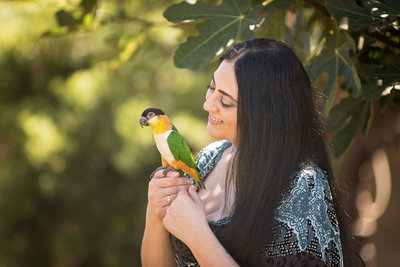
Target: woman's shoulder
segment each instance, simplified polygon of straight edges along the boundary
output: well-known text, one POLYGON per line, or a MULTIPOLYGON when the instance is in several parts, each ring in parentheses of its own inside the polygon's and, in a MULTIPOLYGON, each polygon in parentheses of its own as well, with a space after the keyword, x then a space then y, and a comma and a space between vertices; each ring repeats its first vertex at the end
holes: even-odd
POLYGON ((282 220, 288 223, 295 228, 298 221, 309 221, 312 223, 320 223, 319 228, 320 228, 326 231, 333 229, 337 233, 339 230, 330 185, 328 180, 327 173, 315 164, 303 164, 291 177, 288 188, 283 192, 280 203, 277 210, 276 217, 278 220, 282 220), (296 218, 293 220, 289 218, 296 218))
POLYGON ((198 167, 200 171, 200 175, 204 178, 215 166, 217 164, 226 148, 230 147, 232 145, 229 141, 223 140, 221 141, 217 141, 210 144, 205 147, 196 155, 195 160, 198 167))
POLYGON ((322 194, 326 194, 326 196, 330 201, 332 198, 327 172, 323 170, 317 165, 314 163, 304 163, 299 166, 298 170, 293 173, 289 179, 289 183, 285 191, 283 192, 281 200, 283 202, 287 201, 288 198, 295 196, 307 196, 311 195, 313 196, 322 194))
POLYGON ((329 266, 341 266, 342 262, 342 252, 339 228, 329 183, 327 173, 315 164, 304 164, 291 176, 290 183, 287 190, 283 194, 275 215, 275 223, 273 231, 273 238, 271 243, 267 250, 270 257, 297 254, 303 252, 310 254, 322 260, 329 266), (284 244, 287 249, 277 249, 284 244))

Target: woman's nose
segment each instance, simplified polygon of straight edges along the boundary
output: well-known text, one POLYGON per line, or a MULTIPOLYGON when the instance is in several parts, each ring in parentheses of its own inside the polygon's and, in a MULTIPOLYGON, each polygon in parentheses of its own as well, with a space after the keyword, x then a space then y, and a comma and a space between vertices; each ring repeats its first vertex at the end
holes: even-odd
POLYGON ((207 97, 206 100, 203 105, 204 110, 209 112, 212 113, 216 113, 218 110, 218 108, 215 102, 215 100, 213 100, 212 94, 211 96, 207 97))

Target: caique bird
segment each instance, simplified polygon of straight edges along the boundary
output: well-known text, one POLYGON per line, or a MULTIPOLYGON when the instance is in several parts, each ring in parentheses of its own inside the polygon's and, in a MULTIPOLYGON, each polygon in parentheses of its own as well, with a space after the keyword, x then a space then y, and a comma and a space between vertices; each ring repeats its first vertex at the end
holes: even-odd
POLYGON ((156 108, 149 108, 144 110, 139 121, 141 126, 151 126, 153 131, 156 144, 161 156, 162 165, 165 167, 183 171, 195 180, 199 188, 205 189, 205 187, 194 158, 187 144, 181 135, 165 113, 161 110, 156 108))

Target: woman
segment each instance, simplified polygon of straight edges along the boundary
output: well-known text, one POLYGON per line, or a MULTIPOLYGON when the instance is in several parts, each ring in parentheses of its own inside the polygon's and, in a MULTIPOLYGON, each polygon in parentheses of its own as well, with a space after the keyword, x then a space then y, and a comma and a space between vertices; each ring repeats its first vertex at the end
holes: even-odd
POLYGON ((144 266, 239 266, 310 266, 343 266, 342 245, 333 189, 333 176, 321 115, 317 110, 316 98, 305 70, 296 55, 283 42, 266 39, 256 39, 238 44, 225 52, 208 88, 204 108, 209 114, 207 129, 210 136, 223 140, 212 144, 201 151, 196 159, 207 189, 198 191, 176 172, 169 172, 164 179, 161 171, 156 172, 149 185, 146 225, 142 246, 142 262, 144 266))

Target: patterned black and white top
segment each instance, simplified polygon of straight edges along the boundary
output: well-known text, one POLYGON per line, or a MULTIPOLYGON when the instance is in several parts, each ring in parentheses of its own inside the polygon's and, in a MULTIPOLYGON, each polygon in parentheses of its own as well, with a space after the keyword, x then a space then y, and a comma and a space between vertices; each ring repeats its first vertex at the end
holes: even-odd
MULTIPOLYGON (((271 241, 261 249, 261 256, 265 261, 266 265, 273 266, 343 266, 343 257, 338 223, 333 203, 331 192, 326 173, 317 166, 304 165, 301 169, 292 175, 288 189, 283 193, 280 204, 276 212, 271 241)), ((196 157, 196 162, 200 170, 201 177, 205 177, 216 165, 220 159, 223 151, 232 144, 227 141, 219 141, 206 146, 196 157)), ((187 246, 171 234, 171 243, 174 250, 177 266, 200 266, 187 246)), ((230 221, 230 216, 220 220, 209 222, 210 228, 219 240, 222 239, 226 226, 230 221)))

